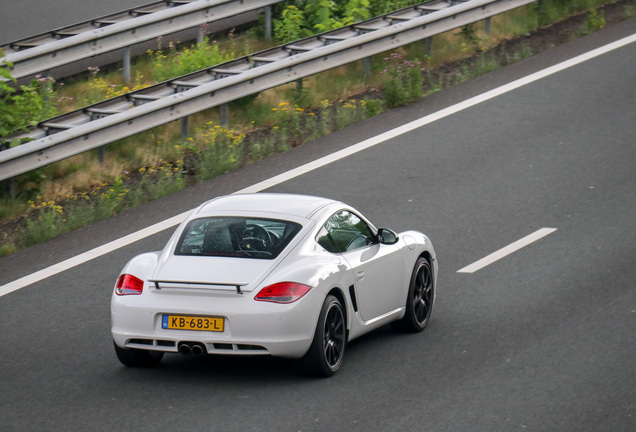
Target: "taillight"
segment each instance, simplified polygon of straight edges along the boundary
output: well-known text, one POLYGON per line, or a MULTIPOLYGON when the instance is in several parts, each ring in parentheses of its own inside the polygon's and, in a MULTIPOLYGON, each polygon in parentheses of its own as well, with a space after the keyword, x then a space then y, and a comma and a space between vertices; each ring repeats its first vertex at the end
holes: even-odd
POLYGON ((281 282, 266 287, 260 290, 260 292, 255 296, 255 300, 280 303, 291 303, 297 301, 307 293, 312 288, 309 286, 292 282, 281 282))
POLYGON ((117 295, 137 295, 141 294, 143 290, 143 286, 144 282, 140 279, 132 275, 128 274, 123 274, 118 278, 115 291, 117 295))

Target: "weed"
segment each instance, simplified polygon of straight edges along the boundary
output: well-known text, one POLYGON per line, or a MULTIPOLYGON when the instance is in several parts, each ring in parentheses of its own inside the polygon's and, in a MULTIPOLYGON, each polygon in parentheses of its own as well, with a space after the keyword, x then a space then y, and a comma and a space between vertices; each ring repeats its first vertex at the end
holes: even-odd
POLYGON ((268 132, 263 140, 262 139, 257 142, 251 143, 248 158, 248 162, 255 162, 270 156, 275 153, 276 149, 276 141, 273 133, 268 132))
POLYGON ((17 252, 18 248, 14 242, 12 241, 8 241, 1 244, 0 245, 0 258, 11 254, 17 252))
POLYGON ((7 197, 0 199, 0 220, 7 220, 13 217, 17 214, 24 212, 28 209, 28 205, 20 199, 12 199, 7 197))
POLYGON ((366 116, 366 101, 364 100, 358 101, 354 99, 347 100, 340 100, 338 105, 336 106, 335 119, 335 129, 342 129, 364 119, 366 116))
POLYGON ((375 116, 383 112, 383 101, 379 99, 367 99, 364 106, 365 110, 365 114, 367 118, 375 116))
POLYGON ((206 37, 203 42, 193 46, 180 48, 171 43, 167 50, 159 50, 155 52, 148 52, 154 57, 155 73, 157 81, 162 81, 193 72, 218 64, 226 62, 234 59, 238 56, 243 55, 227 51, 221 52, 219 45, 216 41, 211 41, 206 37))
POLYGON ((426 82, 430 93, 434 93, 439 91, 444 88, 444 79, 442 75, 437 76, 437 77, 433 75, 430 71, 427 71, 425 75, 426 82))
POLYGON ((466 42, 474 47, 479 46, 482 40, 477 35, 477 29, 476 24, 469 24, 462 27, 458 35, 463 38, 466 42))
MULTIPOLYGON (((40 121, 55 115, 57 109, 55 105, 56 98, 53 86, 54 78, 39 75, 27 85, 20 85, 18 91, 6 82, 0 80, 0 139, 21 131, 27 131, 29 126, 34 126, 40 121)), ((11 64, 0 63, 0 76, 10 82, 16 83, 10 72, 11 64)), ((15 146, 22 143, 14 139, 9 146, 15 146)), ((2 49, 0 50, 0 59, 3 55, 2 49)), ((4 144, 1 140, 0 144, 4 144)))
POLYGON ((218 125, 208 122, 204 127, 197 129, 196 138, 192 140, 199 149, 195 157, 195 161, 194 168, 196 172, 196 176, 199 181, 203 181, 231 170, 239 166, 242 162, 244 134, 235 131, 230 129, 225 129, 218 125))
MULTIPOLYGON (((163 161, 158 167, 147 170, 148 174, 141 177, 139 190, 144 192, 143 196, 138 195, 134 197, 134 202, 153 200, 185 188, 185 180, 183 176, 183 168, 184 162, 182 158, 177 161, 172 162, 163 161)), ((132 201, 131 206, 136 204, 132 201)))
POLYGON ((57 237, 66 231, 64 213, 63 208, 59 205, 52 201, 42 202, 38 204, 31 202, 33 209, 37 210, 37 216, 26 219, 26 225, 21 234, 21 244, 28 246, 57 237))
POLYGON ((477 59, 475 64, 475 68, 474 75, 477 76, 488 73, 501 67, 501 63, 499 61, 495 56, 482 52, 477 59))
POLYGON ((580 31, 580 35, 586 35, 598 30, 602 29, 605 25, 604 11, 599 12, 594 8, 590 8, 588 18, 580 31))
POLYGON ((404 59, 401 54, 394 52, 389 57, 385 57, 386 67, 381 73, 385 76, 385 96, 387 107, 392 108, 406 104, 411 102, 422 96, 422 89, 423 77, 421 71, 421 62, 417 61, 409 61, 404 59))
POLYGON ((325 135, 331 133, 331 122, 332 124, 331 115, 331 105, 328 99, 325 99, 320 102, 321 111, 320 112, 320 128, 321 132, 325 135))
POLYGON ((321 127, 321 122, 320 113, 316 114, 316 112, 309 112, 306 120, 307 129, 309 130, 309 140, 313 140, 319 137, 323 134, 321 127))

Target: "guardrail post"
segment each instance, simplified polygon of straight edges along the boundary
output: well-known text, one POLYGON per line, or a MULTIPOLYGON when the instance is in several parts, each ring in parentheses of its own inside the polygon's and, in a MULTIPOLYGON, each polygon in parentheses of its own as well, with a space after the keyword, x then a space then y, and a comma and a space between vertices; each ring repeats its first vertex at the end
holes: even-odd
POLYGON ((197 31, 196 44, 199 45, 203 43, 205 38, 205 26, 199 26, 197 29, 197 31))
POLYGON ((17 194, 15 180, 14 178, 9 178, 6 182, 6 188, 10 198, 14 200, 17 194))
POLYGON ((491 28, 491 18, 489 17, 485 19, 484 26, 484 30, 486 34, 490 34, 491 28))
POLYGON ((427 38, 426 39, 426 54, 429 58, 432 54, 433 48, 433 38, 431 37, 427 38))
POLYGON ((265 39, 269 41, 273 40, 272 39, 272 13, 271 6, 266 6, 265 9, 265 39))
POLYGON ((186 116, 181 119, 181 136, 182 140, 186 140, 187 139, 189 134, 188 131, 188 122, 189 116, 186 116))
POLYGON ((296 97, 298 101, 302 98, 303 86, 303 79, 301 78, 296 80, 296 97))
POLYGON ((100 166, 103 166, 105 161, 105 146, 99 146, 97 150, 98 155, 98 159, 100 166))
POLYGON ((220 122, 223 127, 228 127, 229 123, 229 105, 228 103, 224 103, 220 105, 220 122))
POLYGON ((125 47, 122 54, 123 60, 122 58, 123 64, 123 78, 125 83, 130 83, 131 81, 131 60, 130 47, 125 47))
POLYGON ((366 79, 367 78, 371 76, 371 57, 365 57, 363 60, 364 74, 366 79))

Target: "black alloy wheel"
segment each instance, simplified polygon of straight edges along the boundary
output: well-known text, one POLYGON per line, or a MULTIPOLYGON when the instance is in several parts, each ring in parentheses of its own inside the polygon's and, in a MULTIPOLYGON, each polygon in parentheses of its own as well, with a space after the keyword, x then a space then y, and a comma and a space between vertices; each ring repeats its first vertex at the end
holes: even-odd
POLYGON ((334 296, 328 295, 323 304, 312 343, 305 357, 309 372, 315 375, 326 377, 331 376, 337 372, 341 366, 346 344, 346 327, 342 303, 334 296))
POLYGON ((416 262, 410 283, 405 315, 401 320, 392 323, 393 327, 401 330, 413 332, 421 332, 428 324, 432 311, 435 295, 435 290, 432 271, 430 263, 424 258, 419 258, 416 262))

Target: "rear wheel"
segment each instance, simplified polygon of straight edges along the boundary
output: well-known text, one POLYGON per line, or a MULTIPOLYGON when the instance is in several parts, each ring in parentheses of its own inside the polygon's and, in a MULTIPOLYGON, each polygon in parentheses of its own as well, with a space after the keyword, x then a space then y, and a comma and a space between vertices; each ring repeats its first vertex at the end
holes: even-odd
POLYGON ((331 376, 338 371, 342 363, 346 342, 346 328, 342 303, 336 297, 329 295, 325 300, 321 309, 313 341, 308 352, 305 356, 305 361, 309 372, 312 374, 325 377, 331 376))
POLYGON ((419 258, 416 262, 410 283, 406 307, 405 315, 401 320, 391 323, 393 327, 399 330, 414 332, 420 332, 427 326, 430 319, 434 301, 435 291, 433 275, 430 263, 424 258, 419 258))
POLYGON ((137 349, 130 349, 122 348, 114 344, 116 354, 120 362, 125 365, 131 367, 153 367, 159 364, 164 354, 163 352, 137 349))

